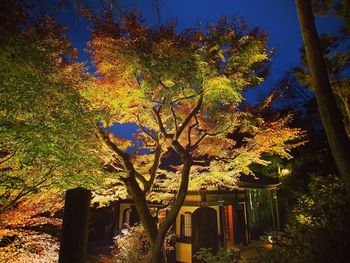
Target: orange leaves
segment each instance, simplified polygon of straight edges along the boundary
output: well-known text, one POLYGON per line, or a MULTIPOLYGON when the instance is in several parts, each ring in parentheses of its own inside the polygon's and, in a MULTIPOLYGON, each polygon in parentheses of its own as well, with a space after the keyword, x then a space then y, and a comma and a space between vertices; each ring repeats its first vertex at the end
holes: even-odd
POLYGON ((2 226, 10 227, 14 228, 50 224, 59 226, 61 223, 61 219, 52 217, 55 213, 63 208, 63 198, 59 195, 49 190, 48 192, 30 196, 21 202, 16 208, 12 209, 0 214, 0 221, 2 226), (47 213, 47 216, 43 216, 41 215, 47 213))
POLYGON ((112 142, 120 148, 120 149, 125 150, 132 146, 133 144, 131 140, 123 139, 125 138, 116 137, 113 133, 109 133, 109 138, 111 141, 112 142))
MULTIPOLYGON (((199 186, 202 180, 217 181, 234 184, 235 176, 240 173, 250 173, 249 167, 252 163, 267 164, 261 157, 265 154, 277 154, 290 159, 290 149, 298 145, 293 140, 303 135, 299 129, 287 128, 288 120, 283 119, 273 122, 267 122, 260 116, 261 112, 255 109, 250 112, 243 110, 239 105, 244 99, 242 93, 248 86, 253 87, 262 82, 267 71, 271 53, 266 49, 267 36, 256 29, 250 30, 244 22, 236 20, 230 21, 226 18, 221 18, 215 25, 211 25, 203 32, 198 29, 189 29, 180 33, 176 32, 174 23, 153 30, 143 23, 138 17, 132 14, 119 24, 119 34, 105 34, 96 29, 90 47, 97 70, 98 75, 90 80, 92 85, 86 89, 87 98, 104 112, 107 126, 114 122, 123 123, 136 123, 140 128, 134 139, 138 142, 133 145, 136 149, 130 159, 133 166, 145 180, 152 177, 150 173, 158 168, 156 146, 160 146, 162 152, 175 152, 183 156, 188 155, 195 159, 195 164, 205 166, 206 176, 201 176, 201 172, 196 169, 191 177, 195 186, 199 186)), ((174 166, 179 172, 182 168, 174 156, 166 158, 159 158, 159 162, 167 163, 168 172, 159 171, 155 174, 165 174, 170 177, 178 177, 180 173, 174 173, 174 166)), ((111 135, 110 140, 124 150, 132 145, 127 141, 111 135)), ((273 93, 262 107, 267 108, 274 97, 273 93)), ((177 184, 176 178, 171 182, 177 184)))
POLYGON ((260 154, 264 153, 275 154, 279 155, 283 158, 289 159, 293 157, 290 154, 290 150, 298 146, 302 145, 306 143, 305 138, 305 132, 300 129, 296 128, 291 128, 287 126, 291 119, 291 116, 286 116, 288 117, 281 118, 272 122, 266 123, 260 126, 258 131, 254 134, 252 138, 247 139, 247 144, 244 148, 251 149, 260 154))
POLYGON ((195 150, 194 154, 200 156, 206 155, 208 156, 225 157, 229 154, 229 150, 234 146, 235 142, 235 141, 230 139, 225 136, 207 136, 200 144, 196 150, 195 150))
POLYGON ((22 230, 14 230, 0 229, 0 240, 7 240, 11 243, 8 246, 0 247, 0 262, 32 263, 45 262, 58 262, 58 257, 59 243, 57 238, 50 235, 36 232, 32 231, 22 230))

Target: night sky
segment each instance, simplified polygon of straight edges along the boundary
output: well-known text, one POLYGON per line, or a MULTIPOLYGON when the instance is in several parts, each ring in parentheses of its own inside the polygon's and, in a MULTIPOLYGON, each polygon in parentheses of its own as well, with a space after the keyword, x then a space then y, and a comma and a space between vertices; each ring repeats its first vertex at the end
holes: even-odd
MULTIPOLYGON (((275 53, 272 61, 271 73, 261 87, 250 90, 246 93, 247 99, 250 103, 254 104, 266 94, 284 75, 288 71, 292 68, 298 65, 300 60, 299 49, 302 45, 302 40, 295 5, 293 0, 185 0, 159 0, 160 14, 161 22, 163 23, 175 18, 178 23, 178 30, 180 31, 188 27, 192 27, 199 23, 205 25, 208 23, 217 21, 218 17, 224 15, 228 17, 238 15, 247 21, 249 26, 253 27, 257 26, 269 34, 269 47, 275 49, 275 53)), ((54 14, 58 22, 68 27, 68 37, 79 51, 81 56, 80 61, 88 61, 88 57, 84 52, 86 42, 90 40, 88 32, 89 25, 84 18, 78 17, 73 15, 73 11, 68 7, 54 14)), ((158 25, 158 17, 153 4, 153 0, 125 0, 120 2, 122 7, 128 10, 135 9, 139 10, 147 23, 154 26, 158 25)), ((317 18, 317 25, 319 33, 333 33, 337 31, 340 25, 340 21, 333 16, 317 18)), ((121 132, 129 135, 132 125, 123 128, 121 132)))
MULTIPOLYGON (((166 22, 172 19, 176 19, 178 23, 178 30, 180 31, 188 27, 192 27, 199 23, 205 25, 208 23, 217 21, 218 17, 224 15, 228 17, 238 15, 247 21, 250 27, 257 26, 269 34, 269 47, 275 49, 270 75, 262 85, 265 93, 278 81, 283 77, 284 73, 299 64, 299 49, 302 45, 302 41, 298 21, 295 5, 293 0, 212 0, 159 0, 161 22, 166 22)), ((67 7, 54 15, 59 22, 68 27, 68 36, 75 47, 79 49, 81 55, 80 60, 85 61, 89 59, 84 52, 85 45, 89 38, 88 30, 89 26, 85 19, 74 16, 72 10, 67 7)), ((148 24, 157 26, 158 22, 158 18, 151 0, 126 0, 120 1, 122 7, 127 10, 136 9, 140 11, 143 17, 148 24)), ((340 21, 332 16, 328 17, 317 17, 317 24, 319 33, 329 32, 336 32, 340 25, 340 21)), ((262 92, 262 89, 256 89, 248 92, 248 100, 254 103, 262 92)))

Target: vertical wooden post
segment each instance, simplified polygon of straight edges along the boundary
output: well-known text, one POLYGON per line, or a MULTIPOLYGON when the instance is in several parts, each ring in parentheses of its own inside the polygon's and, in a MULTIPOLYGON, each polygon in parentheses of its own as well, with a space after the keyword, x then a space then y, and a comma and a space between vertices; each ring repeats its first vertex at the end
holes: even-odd
POLYGON ((79 187, 74 189, 69 190, 66 192, 65 203, 63 218, 62 236, 59 255, 59 263, 82 263, 86 262, 87 246, 88 234, 89 216, 91 193, 89 190, 79 187))
POLYGON ((273 198, 275 202, 276 213, 277 223, 277 227, 278 231, 281 231, 280 226, 279 210, 278 203, 277 189, 275 187, 273 194, 273 198))
POLYGON ((275 217, 275 215, 273 201, 273 195, 272 190, 268 190, 268 197, 270 205, 271 215, 273 223, 274 230, 275 229, 277 228, 275 217))

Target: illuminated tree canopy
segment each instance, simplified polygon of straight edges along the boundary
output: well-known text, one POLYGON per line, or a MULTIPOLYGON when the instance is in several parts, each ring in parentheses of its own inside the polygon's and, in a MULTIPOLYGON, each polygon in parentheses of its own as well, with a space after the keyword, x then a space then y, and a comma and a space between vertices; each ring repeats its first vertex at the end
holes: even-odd
POLYGON ((62 33, 62 29, 50 18, 38 15, 32 10, 19 5, 14 1, 5 1, 0 11, 1 15, 0 38, 0 146, 0 213, 14 206, 24 197, 44 189, 65 189, 78 185, 85 185, 94 181, 94 175, 98 166, 98 161, 94 156, 93 149, 97 149, 89 120, 90 116, 86 108, 86 103, 77 91, 82 81, 83 66, 75 61, 76 52, 62 33))
POLYGON ((106 149, 105 162, 113 177, 107 181, 114 185, 122 185, 134 202, 145 230, 153 245, 152 262, 161 262, 161 248, 166 232, 174 221, 187 193, 189 187, 200 188, 208 184, 234 187, 238 175, 251 173, 249 167, 250 163, 269 164, 261 157, 265 154, 277 154, 286 158, 291 158, 289 150, 301 143, 294 140, 304 134, 301 130, 287 127, 290 116, 265 120, 260 113, 267 107, 272 95, 259 108, 243 110, 240 105, 244 98, 242 94, 245 89, 255 87, 261 83, 268 72, 269 62, 272 51, 266 50, 267 35, 256 29, 249 29, 245 22, 235 19, 231 21, 224 17, 204 30, 197 27, 178 33, 174 22, 156 29, 148 27, 134 13, 119 23, 115 23, 108 12, 102 17, 89 16, 96 28, 91 32, 92 40, 89 47, 96 69, 96 74, 81 92, 90 101, 93 108, 101 112, 96 130, 106 149), (152 192, 154 186, 163 184, 164 188, 176 192, 165 220, 157 228, 157 223, 150 210, 147 201, 165 199, 152 192), (108 130, 115 123, 135 123, 140 127, 133 140, 127 140, 108 130), (181 163, 164 169, 162 162, 168 161, 170 151, 175 152, 181 163), (166 175, 166 180, 158 180, 160 175, 166 175))

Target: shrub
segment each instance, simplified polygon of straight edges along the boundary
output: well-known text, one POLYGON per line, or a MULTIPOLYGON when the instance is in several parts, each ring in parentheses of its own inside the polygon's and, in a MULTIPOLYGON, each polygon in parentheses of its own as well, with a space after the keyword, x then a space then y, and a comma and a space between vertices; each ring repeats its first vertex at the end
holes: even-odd
MULTIPOLYGON (((115 237, 114 246, 112 251, 113 257, 113 262, 120 263, 124 262, 133 263, 141 263, 148 262, 150 257, 151 250, 151 246, 148 240, 142 225, 136 225, 136 226, 125 228, 122 230, 121 234, 115 237)), ((165 240, 165 248, 167 252, 174 251, 174 238, 176 238, 173 233, 169 232, 165 240)))
POLYGON ((226 251, 224 249, 220 248, 217 254, 215 255, 212 253, 211 248, 201 248, 195 255, 195 257, 199 260, 201 260, 208 263, 234 263, 239 262, 240 258, 240 249, 238 248, 232 250, 226 251))
POLYGON ((141 263, 146 262, 150 255, 150 244, 145 234, 143 227, 140 225, 136 225, 136 226, 123 229, 120 235, 115 236, 114 246, 115 245, 112 252, 113 256, 113 262, 120 263, 118 262, 141 263))
POLYGON ((290 212, 288 223, 283 233, 278 233, 273 236, 273 249, 270 251, 264 251, 261 255, 266 262, 312 262, 335 262, 339 263, 344 262, 348 262, 348 250, 350 246, 350 226, 349 222, 350 214, 350 203, 348 199, 342 181, 337 177, 331 176, 325 177, 313 177, 309 185, 309 193, 299 195, 297 203, 290 212))

